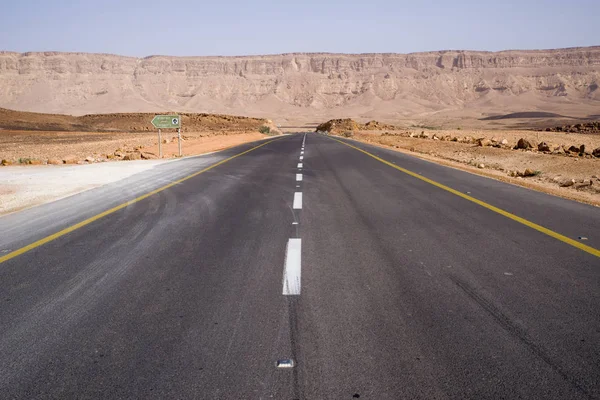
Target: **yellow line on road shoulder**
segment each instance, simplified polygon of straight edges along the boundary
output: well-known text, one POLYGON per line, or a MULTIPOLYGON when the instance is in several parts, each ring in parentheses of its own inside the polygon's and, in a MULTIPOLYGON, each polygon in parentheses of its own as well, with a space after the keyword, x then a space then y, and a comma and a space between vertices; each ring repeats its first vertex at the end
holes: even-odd
POLYGON ((152 191, 100 213, 85 220, 57 232, 0 257, 0 264, 63 236, 115 212, 163 191, 212 169, 216 167, 275 141, 282 138, 276 138, 220 161, 206 168, 152 191))
POLYGON ((331 138, 333 140, 363 153, 383 163, 404 173, 465 199, 506 217, 570 245, 600 258, 600 250, 584 244, 537 224, 499 208, 449 187, 433 180, 420 175, 416 173, 396 165, 360 148, 347 143, 340 140, 331 138))

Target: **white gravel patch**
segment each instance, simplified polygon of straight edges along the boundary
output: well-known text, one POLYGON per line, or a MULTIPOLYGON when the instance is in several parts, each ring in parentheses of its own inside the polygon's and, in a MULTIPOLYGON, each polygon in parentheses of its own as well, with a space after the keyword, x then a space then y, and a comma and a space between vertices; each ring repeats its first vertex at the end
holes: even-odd
POLYGON ((35 166, 16 166, 0 167, 0 215, 16 211, 62 198, 120 180, 162 164, 174 161, 172 160, 141 160, 137 161, 124 161, 82 165, 73 165, 55 166, 51 165, 35 166))

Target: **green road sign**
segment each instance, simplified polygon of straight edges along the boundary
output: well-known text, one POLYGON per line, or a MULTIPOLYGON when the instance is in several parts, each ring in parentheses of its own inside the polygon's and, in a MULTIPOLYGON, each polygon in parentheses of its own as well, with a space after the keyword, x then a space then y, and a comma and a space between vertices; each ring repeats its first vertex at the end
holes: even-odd
POLYGON ((181 126, 181 120, 179 115, 156 115, 151 122, 153 126, 159 129, 180 128, 181 126))

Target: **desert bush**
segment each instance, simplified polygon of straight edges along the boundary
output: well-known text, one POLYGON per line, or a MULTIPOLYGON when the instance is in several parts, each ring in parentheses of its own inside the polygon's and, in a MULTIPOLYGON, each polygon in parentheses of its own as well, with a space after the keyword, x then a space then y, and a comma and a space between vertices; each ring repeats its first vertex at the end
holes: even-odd
POLYGON ((259 132, 263 134, 269 134, 271 132, 271 128, 263 125, 259 128, 259 132))

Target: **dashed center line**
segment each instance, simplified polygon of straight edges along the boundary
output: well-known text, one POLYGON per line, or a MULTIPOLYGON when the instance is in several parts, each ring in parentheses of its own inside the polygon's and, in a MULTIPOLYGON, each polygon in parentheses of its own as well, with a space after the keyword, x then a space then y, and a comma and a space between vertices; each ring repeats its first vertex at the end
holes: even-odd
MULTIPOLYGON (((287 243, 283 277, 283 295, 300 295, 301 289, 301 238, 290 238, 287 243)), ((294 192, 294 196, 292 208, 295 210, 301 210, 303 205, 303 196, 301 191, 294 192)), ((297 167, 300 171, 303 167, 304 150, 306 137, 306 133, 303 138, 301 150, 297 167)), ((299 182, 303 181, 303 173, 296 173, 296 188, 300 188, 299 182)), ((299 223, 294 215, 293 225, 297 226, 299 223)))
POLYGON ((294 196, 293 205, 293 209, 302 209, 302 192, 295 192, 294 196))
POLYGON ((283 295, 300 295, 301 289, 301 239, 297 238, 290 238, 287 245, 283 279, 283 295))

